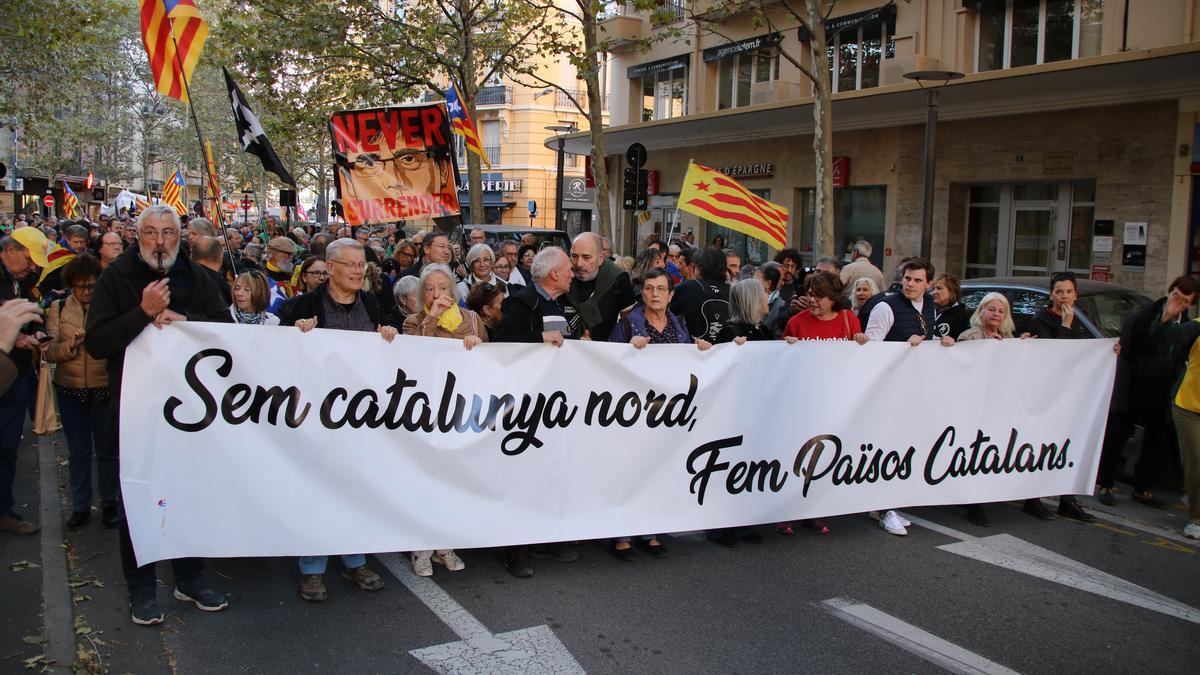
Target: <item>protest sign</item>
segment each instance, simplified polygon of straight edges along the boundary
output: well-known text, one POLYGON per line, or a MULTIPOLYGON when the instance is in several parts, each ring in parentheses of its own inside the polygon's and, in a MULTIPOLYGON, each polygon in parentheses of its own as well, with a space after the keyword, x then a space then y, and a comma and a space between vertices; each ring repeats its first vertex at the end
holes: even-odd
POLYGON ((127 351, 121 407, 121 476, 126 510, 139 562, 184 556, 285 556, 481 547, 718 528, 931 504, 963 504, 1089 492, 1095 478, 1115 367, 1112 340, 989 340, 954 345, 829 342, 727 344, 702 352, 689 345, 630 345, 568 341, 564 346, 485 344, 467 352, 459 340, 401 336, 389 344, 373 333, 182 323, 145 331, 127 351))
POLYGON ((405 221, 427 228, 434 218, 460 215, 456 181, 457 175, 450 126, 444 103, 337 112, 330 118, 329 127, 337 173, 337 189, 345 220, 352 225, 405 221))

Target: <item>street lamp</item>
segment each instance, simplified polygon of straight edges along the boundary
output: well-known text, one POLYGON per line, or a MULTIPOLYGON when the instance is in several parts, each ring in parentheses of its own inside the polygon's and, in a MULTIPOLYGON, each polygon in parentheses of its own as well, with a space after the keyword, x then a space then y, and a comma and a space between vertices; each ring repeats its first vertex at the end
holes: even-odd
POLYGON ((559 124, 543 127, 548 131, 555 133, 557 137, 557 177, 555 203, 555 229, 566 229, 563 225, 563 193, 562 189, 564 169, 565 149, 564 151, 566 135, 574 132, 578 125, 573 121, 559 120, 559 124))
POLYGON ((915 81, 927 94, 927 114, 925 135, 922 228, 920 256, 927 260, 931 258, 933 202, 936 130, 938 118, 938 93, 940 88, 945 86, 949 81, 963 78, 965 74, 953 71, 944 71, 930 70, 907 72, 902 77, 915 81))

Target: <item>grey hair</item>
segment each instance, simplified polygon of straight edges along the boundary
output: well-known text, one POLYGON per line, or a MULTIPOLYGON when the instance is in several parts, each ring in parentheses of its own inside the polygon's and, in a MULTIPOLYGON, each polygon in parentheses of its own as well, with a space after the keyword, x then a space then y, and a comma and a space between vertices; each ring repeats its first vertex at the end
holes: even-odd
POLYGON ((856 241, 853 246, 853 250, 863 257, 869 258, 873 251, 873 247, 870 242, 863 240, 856 241))
POLYGON ((326 248, 325 257, 327 261, 334 259, 335 254, 344 249, 351 249, 361 251, 365 253, 363 245, 354 239, 348 238, 340 238, 330 243, 326 248))
POLYGON ((744 323, 754 325, 759 324, 763 320, 762 296, 766 293, 762 283, 756 278, 740 279, 732 285, 729 293, 730 319, 731 323, 744 323))
POLYGON ((243 257, 248 257, 253 260, 258 261, 261 257, 263 249, 261 245, 256 243, 253 243, 246 246, 243 251, 243 257))
POLYGON ((874 280, 869 277, 860 277, 847 287, 850 298, 852 309, 857 312, 861 307, 857 299, 856 289, 860 282, 866 282, 870 291, 870 298, 881 292, 874 280))
POLYGON ((11 236, 0 237, 0 250, 5 251, 15 249, 20 250, 24 250, 27 248, 18 240, 11 236))
POLYGON ((217 233, 214 225, 209 219, 201 217, 189 219, 188 229, 196 233, 201 236, 216 236, 217 233))
POLYGON ((81 224, 74 224, 67 227, 64 232, 64 237, 78 236, 87 237, 89 236, 89 231, 87 227, 81 224))
POLYGON ((403 299, 411 295, 420 285, 420 279, 413 275, 408 275, 397 280, 393 286, 393 294, 396 301, 403 305, 403 299))
POLYGON ((179 216, 174 207, 162 204, 149 206, 139 214, 135 223, 135 227, 140 231, 144 222, 151 219, 167 219, 177 228, 181 228, 181 222, 179 216))
POLYGON ((462 301, 459 285, 454 274, 449 266, 441 263, 433 263, 422 267, 419 283, 420 288, 424 289, 426 281, 429 277, 435 274, 443 274, 448 280, 450 289, 456 303, 462 301))
POLYGON ((551 246, 543 249, 536 254, 530 268, 530 272, 534 281, 545 280, 566 255, 566 253, 556 246, 551 246))
POLYGON ((832 256, 826 256, 818 259, 818 264, 822 263, 826 263, 834 266, 835 270, 840 270, 842 267, 842 260, 836 257, 832 256))
POLYGON ((495 254, 489 246, 485 243, 472 245, 467 254, 465 260, 466 265, 469 271, 472 264, 478 259, 483 256, 489 256, 494 264, 495 260, 495 254))

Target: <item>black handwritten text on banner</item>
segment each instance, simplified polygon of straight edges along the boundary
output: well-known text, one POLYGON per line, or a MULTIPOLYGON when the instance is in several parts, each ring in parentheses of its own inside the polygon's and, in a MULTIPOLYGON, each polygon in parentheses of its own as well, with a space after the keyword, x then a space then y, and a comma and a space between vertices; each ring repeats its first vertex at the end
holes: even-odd
POLYGON ((479 547, 715 528, 928 504, 971 503, 1086 492, 1094 481, 1115 365, 1111 341, 979 341, 946 348, 936 345, 825 343, 722 345, 702 354, 693 347, 570 342, 559 349, 542 345, 483 345, 467 353, 458 340, 399 336, 391 345, 373 333, 189 323, 145 331, 127 352, 121 407, 121 482, 139 562, 178 557, 282 556, 479 547))

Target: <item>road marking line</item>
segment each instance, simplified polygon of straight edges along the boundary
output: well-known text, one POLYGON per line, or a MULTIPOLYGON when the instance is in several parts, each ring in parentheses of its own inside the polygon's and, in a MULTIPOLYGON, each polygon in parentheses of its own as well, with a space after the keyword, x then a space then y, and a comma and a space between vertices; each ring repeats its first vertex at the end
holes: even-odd
POLYGON ((1135 532, 1122 529, 1103 523, 1094 523, 1095 527, 1108 530, 1126 536, 1135 537, 1139 535, 1135 532))
POLYGON ((971 541, 978 538, 974 536, 939 524, 907 513, 897 512, 904 518, 912 523, 961 541, 971 541))
POLYGON ((1141 531, 1145 533, 1194 547, 1200 546, 1200 542, 1185 537, 1168 529, 1143 523, 1133 519, 1117 515, 1110 512, 1093 508, 1088 511, 1098 518, 1105 521, 1141 531))
POLYGON ((584 669, 548 626, 542 625, 494 635, 484 625, 430 578, 420 577, 413 573, 405 555, 394 553, 374 554, 387 569, 398 580, 459 637, 461 641, 412 650, 408 653, 436 672, 448 674, 489 674, 499 672, 548 673, 572 675, 585 673, 584 669))
POLYGON ((910 653, 953 673, 999 675, 1016 675, 1016 672, 946 640, 870 606, 845 597, 824 600, 820 605, 836 617, 872 634, 910 653))
POLYGON ((1191 554, 1195 554, 1195 550, 1186 546, 1181 545, 1172 541, 1159 537, 1157 541, 1143 540, 1143 542, 1151 545, 1169 550, 1191 554))

